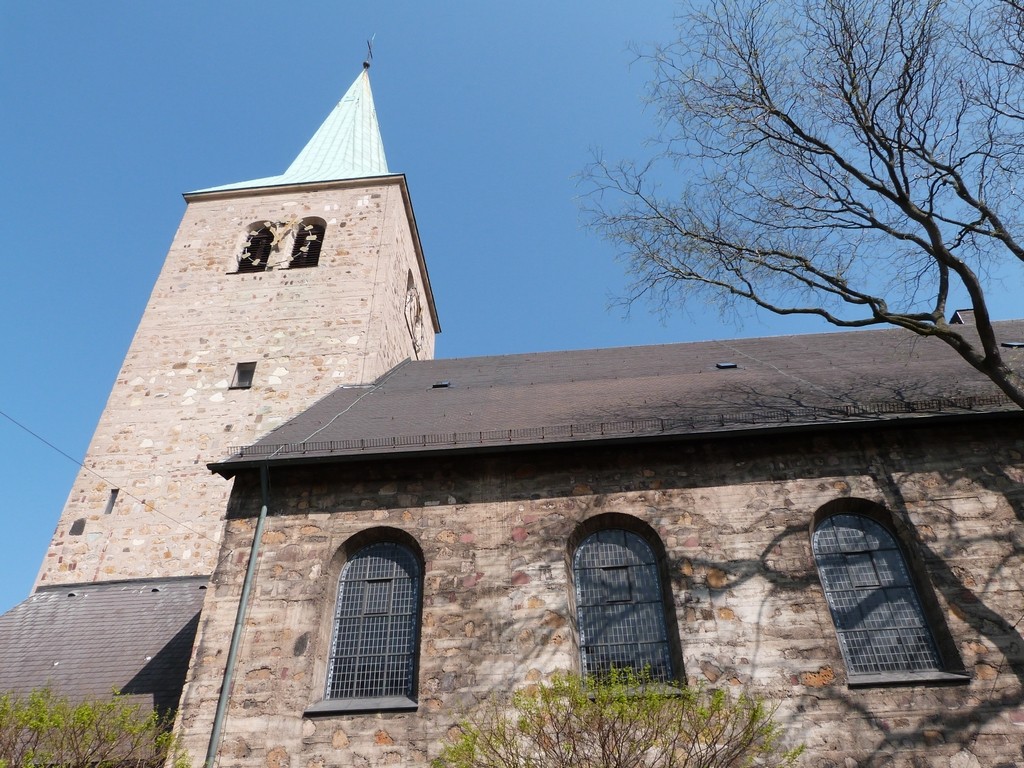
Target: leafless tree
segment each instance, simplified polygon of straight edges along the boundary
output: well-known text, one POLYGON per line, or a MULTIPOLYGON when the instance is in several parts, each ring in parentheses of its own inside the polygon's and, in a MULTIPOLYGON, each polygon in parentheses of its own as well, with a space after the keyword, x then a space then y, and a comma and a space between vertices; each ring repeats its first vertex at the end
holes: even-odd
POLYGON ((986 291, 1002 271, 1020 268, 1024 258, 1024 6, 1016 0, 982 0, 978 5, 936 0, 809 0, 795 4, 778 0, 697 0, 680 18, 676 41, 647 55, 656 69, 651 94, 665 130, 650 164, 596 162, 585 175, 592 224, 619 247, 634 280, 628 299, 651 298, 669 309, 694 296, 727 310, 745 301, 780 315, 814 315, 842 328, 889 324, 942 340, 1024 408, 1024 376, 1007 363, 994 333, 986 291), (950 302, 966 300, 974 312, 976 325, 949 324, 950 302), (678 190, 665 191, 665 178, 677 179, 678 190), (666 162, 674 169, 670 178, 661 172, 666 162))

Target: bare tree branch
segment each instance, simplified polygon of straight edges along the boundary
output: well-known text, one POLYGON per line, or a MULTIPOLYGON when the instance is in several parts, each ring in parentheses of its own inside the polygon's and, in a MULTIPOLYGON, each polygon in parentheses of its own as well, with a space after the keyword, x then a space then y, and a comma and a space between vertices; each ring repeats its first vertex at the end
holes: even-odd
POLYGON ((618 246, 634 280, 628 301, 649 297, 667 309, 697 297, 726 309, 745 302, 780 315, 814 315, 840 327, 892 325, 942 340, 1024 408, 1024 375, 1005 363, 994 333, 986 294, 988 276, 1002 265, 1024 263, 1021 169, 1024 163, 1024 5, 1017 0, 988 0, 972 11, 944 0, 805 0, 800 13, 776 0, 696 3, 680 20, 678 40, 645 55, 656 70, 650 95, 663 123, 660 154, 645 166, 596 161, 585 174, 590 224, 618 246), (966 299, 973 310, 977 328, 948 324, 949 301, 966 299), (666 196, 655 182, 668 163, 679 188, 666 196))

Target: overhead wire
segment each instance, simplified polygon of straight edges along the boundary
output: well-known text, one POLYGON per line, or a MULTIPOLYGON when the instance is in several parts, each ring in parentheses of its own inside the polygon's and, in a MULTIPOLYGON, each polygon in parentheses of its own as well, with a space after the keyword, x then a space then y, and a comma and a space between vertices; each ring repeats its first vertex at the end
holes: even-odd
POLYGON ((60 448, 0 408, 0 415, 31 436, 73 463, 86 472, 114 488, 118 488, 121 493, 141 504, 147 509, 154 513, 204 539, 219 546, 221 542, 199 531, 180 520, 158 509, 151 503, 135 495, 128 490, 121 488, 115 483, 89 467, 60 448))

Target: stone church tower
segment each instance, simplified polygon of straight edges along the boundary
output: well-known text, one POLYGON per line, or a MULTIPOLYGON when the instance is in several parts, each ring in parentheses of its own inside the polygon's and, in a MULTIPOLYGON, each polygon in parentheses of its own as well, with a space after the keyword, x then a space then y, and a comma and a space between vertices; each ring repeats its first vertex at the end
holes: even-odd
POLYGON ((210 473, 206 464, 230 453, 230 446, 249 444, 340 386, 364 386, 406 359, 431 359, 439 327, 405 177, 388 171, 366 67, 284 174, 187 193, 185 213, 74 484, 38 576, 36 586, 211 574, 215 566, 230 483, 210 473))

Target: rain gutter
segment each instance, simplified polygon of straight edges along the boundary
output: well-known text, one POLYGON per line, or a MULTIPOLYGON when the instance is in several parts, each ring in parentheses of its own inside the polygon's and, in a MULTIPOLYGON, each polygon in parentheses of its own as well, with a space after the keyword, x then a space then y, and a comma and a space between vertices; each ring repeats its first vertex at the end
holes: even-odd
POLYGON ((260 467, 260 481, 262 505, 253 536, 248 564, 239 601, 223 679, 205 761, 204 768, 212 768, 216 759, 230 696, 238 651, 240 644, 252 586, 254 582, 263 528, 268 510, 269 488, 269 462, 265 461, 260 467))

